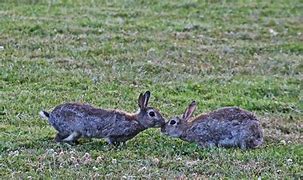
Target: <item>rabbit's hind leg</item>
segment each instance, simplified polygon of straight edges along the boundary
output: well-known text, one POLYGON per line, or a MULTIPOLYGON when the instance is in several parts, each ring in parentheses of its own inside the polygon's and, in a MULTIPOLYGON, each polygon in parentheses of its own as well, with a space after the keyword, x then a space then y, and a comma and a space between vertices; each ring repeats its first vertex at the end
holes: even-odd
POLYGON ((70 143, 74 143, 78 141, 77 140, 81 137, 81 134, 78 132, 74 131, 74 132, 70 134, 70 135, 62 140, 64 142, 70 143))
POLYGON ((63 140, 64 139, 68 137, 68 135, 64 135, 60 133, 57 133, 55 137, 55 141, 58 142, 62 142, 63 140))
POLYGON ((233 147, 237 147, 237 140, 234 138, 227 138, 223 139, 218 142, 218 146, 221 147, 229 148, 233 147))

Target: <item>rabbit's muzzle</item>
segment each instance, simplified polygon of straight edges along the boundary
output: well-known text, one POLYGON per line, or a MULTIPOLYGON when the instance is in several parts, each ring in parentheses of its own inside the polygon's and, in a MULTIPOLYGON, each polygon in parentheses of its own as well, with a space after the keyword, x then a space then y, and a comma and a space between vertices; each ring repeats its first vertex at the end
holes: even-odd
POLYGON ((155 122, 155 126, 153 127, 159 128, 165 126, 165 120, 163 119, 159 119, 159 120, 155 122))
POLYGON ((165 134, 166 135, 167 135, 166 128, 165 124, 161 126, 161 133, 165 134))

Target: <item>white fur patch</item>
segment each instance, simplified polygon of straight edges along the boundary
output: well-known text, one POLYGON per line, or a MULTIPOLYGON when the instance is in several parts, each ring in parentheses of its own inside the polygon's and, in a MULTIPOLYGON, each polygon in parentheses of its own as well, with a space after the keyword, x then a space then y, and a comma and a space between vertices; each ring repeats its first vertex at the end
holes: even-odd
POLYGON ((63 139, 63 141, 68 141, 66 142, 73 141, 79 134, 76 132, 74 132, 67 137, 68 138, 63 139))
POLYGON ((141 110, 140 107, 135 114, 139 114, 141 110))
POLYGON ((43 119, 48 119, 48 118, 43 111, 40 111, 39 114, 43 119))
POLYGON ((112 144, 111 140, 109 139, 111 138, 105 138, 105 140, 109 143, 107 144, 112 144))

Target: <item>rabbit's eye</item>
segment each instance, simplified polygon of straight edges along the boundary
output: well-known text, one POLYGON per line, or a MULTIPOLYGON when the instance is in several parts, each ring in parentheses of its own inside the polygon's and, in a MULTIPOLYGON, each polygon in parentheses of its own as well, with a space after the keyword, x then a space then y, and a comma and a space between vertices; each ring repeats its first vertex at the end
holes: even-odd
POLYGON ((155 116, 155 112, 151 111, 150 113, 149 111, 149 116, 154 117, 155 116))
POLYGON ((171 120, 170 123, 170 125, 172 125, 176 124, 176 121, 175 120, 171 120))

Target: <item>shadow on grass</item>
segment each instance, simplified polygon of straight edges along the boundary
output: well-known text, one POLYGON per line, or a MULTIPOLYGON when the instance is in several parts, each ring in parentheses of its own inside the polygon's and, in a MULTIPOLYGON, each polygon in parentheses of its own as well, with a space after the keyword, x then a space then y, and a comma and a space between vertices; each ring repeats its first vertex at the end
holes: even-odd
POLYGON ((214 156, 218 155, 227 154, 237 154, 241 156, 247 154, 255 153, 264 151, 266 149, 271 149, 274 142, 270 139, 266 138, 264 144, 260 148, 256 149, 241 150, 238 148, 201 148, 194 143, 190 143, 176 139, 164 138, 160 139, 156 142, 152 141, 145 141, 140 138, 131 140, 126 143, 123 143, 117 146, 112 145, 108 144, 105 140, 101 139, 80 139, 79 144, 72 145, 65 143, 58 143, 54 141, 53 137, 44 137, 37 139, 29 139, 19 143, 15 147, 3 146, 4 150, 15 150, 22 149, 42 151, 48 150, 52 149, 56 151, 69 151, 71 150, 83 153, 104 154, 120 157, 125 155, 129 155, 133 157, 186 157, 192 159, 207 159, 214 156))

